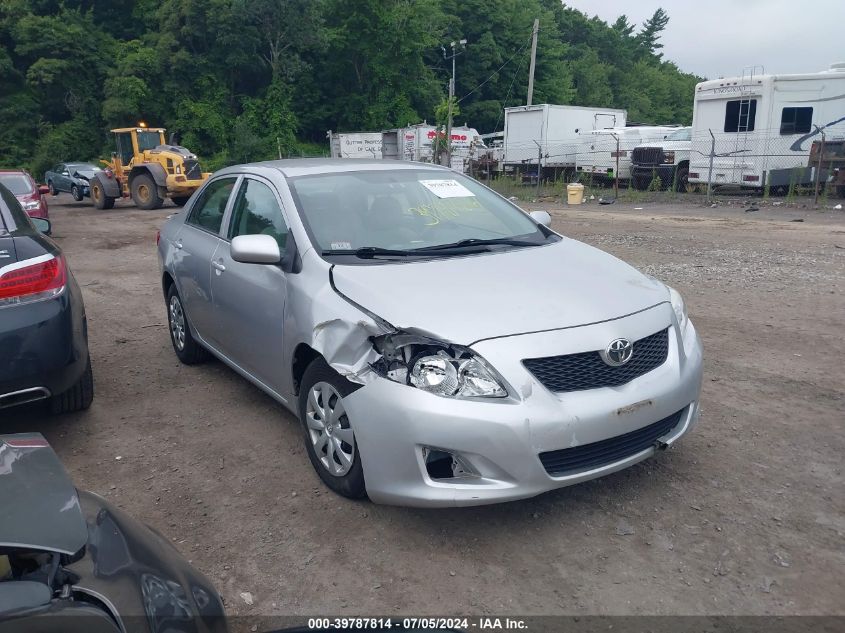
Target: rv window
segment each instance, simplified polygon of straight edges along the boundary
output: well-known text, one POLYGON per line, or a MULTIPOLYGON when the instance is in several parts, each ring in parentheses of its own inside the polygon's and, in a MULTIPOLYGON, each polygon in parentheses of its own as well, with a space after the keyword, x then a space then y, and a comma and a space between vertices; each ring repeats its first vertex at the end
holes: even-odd
POLYGON ((812 125, 812 121, 813 107, 786 107, 782 109, 782 116, 780 128, 780 135, 802 134, 810 132, 812 125))
POLYGON ((724 132, 740 132, 753 131, 756 117, 756 99, 731 100, 726 103, 726 113, 724 127, 724 132))

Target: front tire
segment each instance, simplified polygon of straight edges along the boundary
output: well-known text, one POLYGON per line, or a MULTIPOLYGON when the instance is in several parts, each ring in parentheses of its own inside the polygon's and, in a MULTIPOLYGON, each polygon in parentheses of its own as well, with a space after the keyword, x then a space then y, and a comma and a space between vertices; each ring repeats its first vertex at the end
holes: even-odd
POLYGON ((675 178, 676 188, 677 192, 687 193, 691 191, 689 183, 689 170, 688 166, 680 166, 676 172, 675 178))
POLYGON ((81 189, 76 185, 72 185, 71 190, 71 194, 75 201, 83 201, 83 195, 81 189))
POLYGON ((84 373, 74 385, 64 392, 55 396, 51 397, 49 401, 52 414, 61 414, 85 410, 89 408, 93 400, 94 393, 93 374, 89 357, 84 373))
POLYGON ((131 187, 131 195, 132 199, 139 208, 146 210, 160 209, 163 204, 163 199, 159 194, 158 187, 152 177, 147 174, 139 174, 132 180, 131 187))
POLYGON ((302 379, 299 397, 300 420, 302 425, 307 453, 314 469, 325 484, 335 492, 348 498, 359 499, 366 496, 363 468, 353 429, 343 403, 343 398, 351 394, 356 386, 338 374, 321 357, 314 360, 307 368, 302 379))
POLYGON ((110 209, 114 207, 115 202, 115 198, 106 195, 102 185, 100 182, 95 180, 90 186, 90 195, 94 203, 94 206, 98 209, 110 209))
POLYGON ((174 351, 181 362, 187 365, 192 365, 204 362, 208 357, 208 351, 198 343, 192 336, 188 319, 183 307, 181 298, 173 283, 167 293, 167 307, 169 332, 174 351))

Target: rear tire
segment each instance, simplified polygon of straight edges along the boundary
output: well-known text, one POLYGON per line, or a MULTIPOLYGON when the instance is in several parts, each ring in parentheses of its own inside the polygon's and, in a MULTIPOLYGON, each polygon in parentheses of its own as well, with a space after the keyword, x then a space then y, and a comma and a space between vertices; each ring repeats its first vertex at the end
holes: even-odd
POLYGON ((96 180, 90 184, 90 195, 95 207, 98 209, 110 209, 114 207, 115 202, 115 198, 106 195, 102 185, 99 181, 96 180))
POLYGON ((48 184, 49 192, 54 197, 58 195, 59 193, 54 187, 53 183, 50 179, 47 184, 48 184))
POLYGON ((298 404, 306 449, 312 465, 323 482, 336 493, 352 499, 366 498, 366 490, 360 454, 351 424, 342 404, 342 399, 355 391, 355 386, 332 369, 322 357, 317 357, 306 369, 301 382, 298 404))
POLYGON ((147 174, 139 174, 132 180, 131 187, 131 196, 134 203, 140 208, 146 210, 160 209, 163 204, 163 199, 159 194, 158 188, 152 177, 147 174))
POLYGON ((174 283, 167 292, 167 299, 168 327, 174 351, 181 362, 187 365, 192 365, 201 363, 208 359, 210 353, 194 339, 191 333, 189 322, 180 297, 174 283))
POLYGON ((190 197, 186 197, 172 197, 171 199, 175 205, 179 207, 183 207, 186 204, 190 197))
POLYGON ((81 189, 76 185, 72 185, 71 190, 71 194, 75 201, 83 201, 83 195, 81 189))
POLYGON ((74 385, 64 392, 50 398, 50 406, 52 414, 61 414, 85 410, 89 408, 93 400, 94 393, 93 374, 89 357, 84 373, 74 385))

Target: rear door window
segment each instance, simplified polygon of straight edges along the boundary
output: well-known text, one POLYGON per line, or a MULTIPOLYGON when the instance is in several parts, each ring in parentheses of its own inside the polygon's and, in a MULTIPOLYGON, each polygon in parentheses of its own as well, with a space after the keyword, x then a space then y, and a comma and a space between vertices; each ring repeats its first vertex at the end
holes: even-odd
POLYGON ((219 234, 229 198, 234 188, 237 177, 219 178, 209 183, 199 195, 190 212, 187 223, 215 234, 219 234))

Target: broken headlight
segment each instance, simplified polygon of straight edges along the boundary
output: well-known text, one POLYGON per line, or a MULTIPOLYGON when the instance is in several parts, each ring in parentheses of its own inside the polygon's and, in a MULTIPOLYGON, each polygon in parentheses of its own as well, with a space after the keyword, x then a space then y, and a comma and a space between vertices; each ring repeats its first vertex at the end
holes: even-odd
POLYGON ((384 356, 372 367, 384 377, 444 397, 466 398, 485 397, 500 398, 508 395, 502 378, 485 361, 465 348, 445 344, 420 337, 399 334, 395 336, 388 335, 375 342, 375 348, 384 356))

